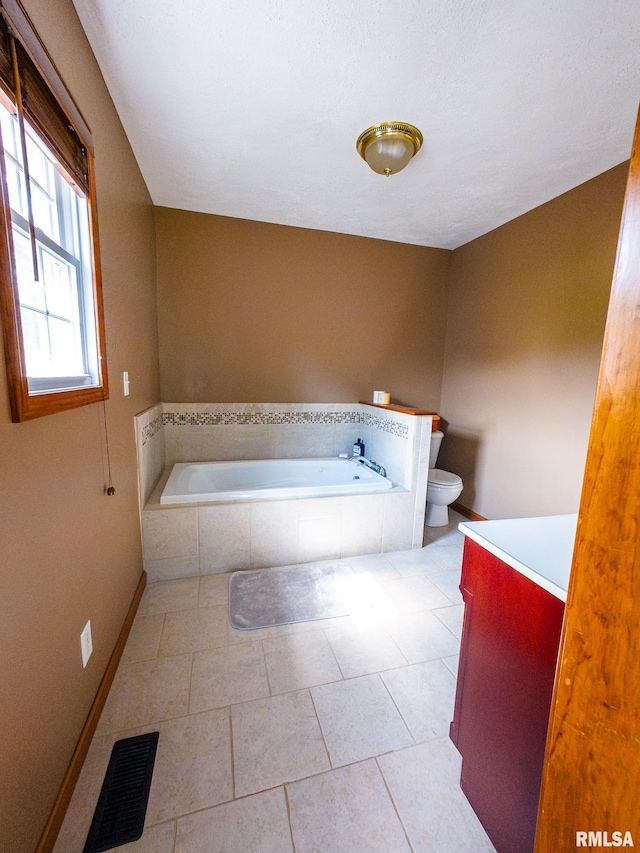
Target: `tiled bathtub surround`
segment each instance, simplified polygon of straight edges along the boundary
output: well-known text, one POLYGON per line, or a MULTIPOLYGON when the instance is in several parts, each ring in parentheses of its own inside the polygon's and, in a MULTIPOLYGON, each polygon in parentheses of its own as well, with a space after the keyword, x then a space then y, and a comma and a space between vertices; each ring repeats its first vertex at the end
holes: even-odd
POLYGON ((163 404, 159 403, 134 417, 137 455, 139 500, 141 512, 152 492, 162 475, 165 467, 165 445, 163 421, 163 404))
POLYGON ((160 404, 137 416, 136 429, 140 456, 139 463, 144 474, 150 462, 157 480, 157 458, 147 459, 149 445, 159 446, 164 441, 164 465, 169 466, 177 462, 221 461, 250 459, 328 457, 351 451, 354 440, 361 436, 366 446, 366 455, 384 465, 391 479, 409 489, 417 424, 428 419, 378 409, 374 410, 359 404, 160 404))
POLYGON ((417 417, 355 404, 165 404, 155 406, 136 418, 136 423, 145 569, 152 581, 229 571, 422 547, 431 423, 431 417, 417 417), (335 456, 349 451, 358 436, 365 442, 367 456, 383 465, 396 487, 386 494, 379 494, 170 507, 158 504, 161 491, 175 462, 335 456))
MULTIPOLYGON (((359 404, 163 404, 163 427, 166 447, 165 458, 167 466, 178 462, 219 461, 253 459, 331 457, 350 451, 356 438, 362 437, 367 447, 367 456, 387 465, 374 455, 376 450, 367 439, 383 430, 365 421, 364 407, 359 404)), ((410 437, 408 429, 404 441, 410 437)))

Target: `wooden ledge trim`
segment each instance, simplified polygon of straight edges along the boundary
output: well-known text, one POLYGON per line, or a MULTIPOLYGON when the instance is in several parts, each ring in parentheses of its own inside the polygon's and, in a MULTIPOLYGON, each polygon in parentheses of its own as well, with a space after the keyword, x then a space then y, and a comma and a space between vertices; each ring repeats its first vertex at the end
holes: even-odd
POLYGON ((82 730, 68 768, 39 842, 34 853, 51 853, 53 849, 77 782, 116 672, 146 585, 147 573, 143 571, 111 656, 82 730))
POLYGON ((422 416, 429 415, 433 417, 433 423, 432 430, 435 431, 440 420, 440 416, 435 412, 419 408, 406 406, 398 404, 379 404, 368 401, 360 400, 360 404, 382 409, 406 414, 416 416, 422 416))

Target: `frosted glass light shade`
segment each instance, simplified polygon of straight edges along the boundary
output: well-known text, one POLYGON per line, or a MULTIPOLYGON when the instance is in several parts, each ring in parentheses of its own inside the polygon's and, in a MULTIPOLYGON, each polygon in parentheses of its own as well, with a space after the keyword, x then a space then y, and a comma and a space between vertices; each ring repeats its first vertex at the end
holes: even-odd
POLYGON ((357 150, 373 171, 379 174, 389 175, 394 174, 402 170, 420 148, 423 140, 421 132, 414 126, 400 122, 386 122, 381 124, 370 127, 361 134, 356 143, 357 150))

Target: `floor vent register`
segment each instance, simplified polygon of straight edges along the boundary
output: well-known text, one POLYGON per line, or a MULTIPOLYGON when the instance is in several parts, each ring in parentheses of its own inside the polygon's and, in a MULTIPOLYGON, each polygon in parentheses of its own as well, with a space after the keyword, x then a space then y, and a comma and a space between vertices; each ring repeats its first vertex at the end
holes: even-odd
POLYGON ((139 839, 142 835, 151 783, 159 733, 154 732, 119 740, 114 745, 84 848, 82 853, 100 853, 139 839))

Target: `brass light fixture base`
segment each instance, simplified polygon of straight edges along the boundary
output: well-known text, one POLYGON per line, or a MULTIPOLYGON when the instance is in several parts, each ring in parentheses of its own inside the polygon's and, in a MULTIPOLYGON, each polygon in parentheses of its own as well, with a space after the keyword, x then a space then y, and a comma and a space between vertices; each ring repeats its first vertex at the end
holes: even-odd
POLYGON ((371 126, 361 133, 356 142, 356 147, 359 154, 375 172, 388 176, 403 169, 422 146, 423 138, 421 131, 416 127, 407 123, 395 121, 389 121, 371 126))

